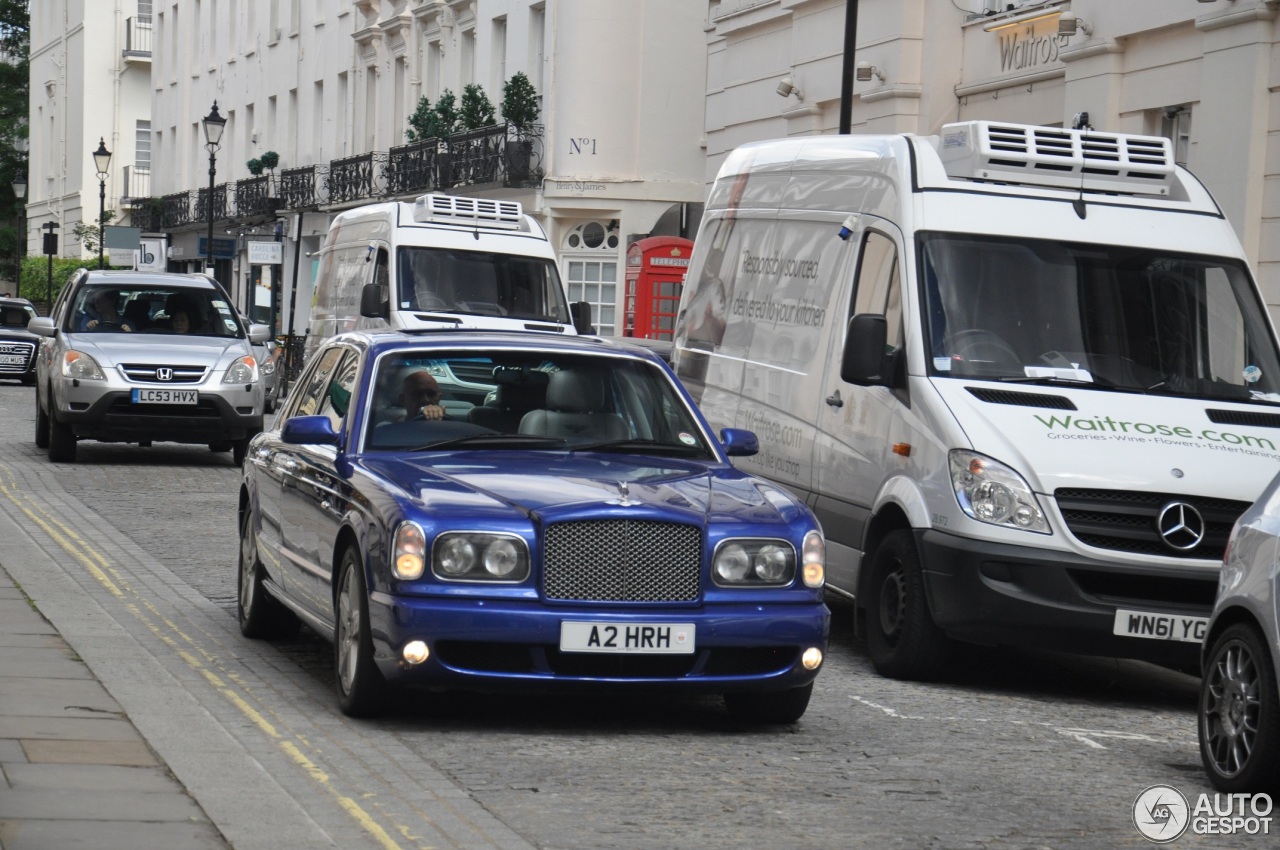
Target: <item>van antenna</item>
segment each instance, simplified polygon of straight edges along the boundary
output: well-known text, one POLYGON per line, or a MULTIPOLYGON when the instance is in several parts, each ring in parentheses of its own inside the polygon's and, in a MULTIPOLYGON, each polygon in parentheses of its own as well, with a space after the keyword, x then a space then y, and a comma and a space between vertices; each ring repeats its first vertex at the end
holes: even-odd
MULTIPOLYGON (((1084 171, 1082 167, 1080 178, 1079 194, 1077 198, 1073 203, 1073 208, 1078 217, 1082 220, 1086 218, 1087 210, 1083 194, 1084 180, 1084 171)), ((1089 124, 1089 116, 1088 112, 1080 112, 1075 115, 1073 120, 1072 129, 1081 130, 1084 134, 1093 128, 1089 124)))

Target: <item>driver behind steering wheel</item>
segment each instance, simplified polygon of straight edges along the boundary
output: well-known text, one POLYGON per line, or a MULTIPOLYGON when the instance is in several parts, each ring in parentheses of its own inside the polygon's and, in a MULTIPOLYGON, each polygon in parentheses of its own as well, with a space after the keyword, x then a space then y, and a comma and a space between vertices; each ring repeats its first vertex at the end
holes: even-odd
POLYGON ((117 311, 116 304, 118 295, 115 290, 101 289, 93 294, 92 303, 86 306, 85 312, 78 318, 76 331, 125 332, 132 332, 136 330, 132 321, 121 316, 117 311))

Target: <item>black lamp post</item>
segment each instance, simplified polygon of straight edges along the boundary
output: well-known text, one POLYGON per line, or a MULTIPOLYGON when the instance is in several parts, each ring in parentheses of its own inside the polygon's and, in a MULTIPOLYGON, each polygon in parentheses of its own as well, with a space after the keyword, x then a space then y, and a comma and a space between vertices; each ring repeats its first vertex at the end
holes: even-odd
POLYGON ((98 242, 99 263, 98 267, 101 271, 104 267, 104 238, 105 216, 105 181, 109 173, 109 169, 112 153, 106 148, 104 139, 100 136, 100 143, 96 151, 92 154, 100 184, 100 206, 98 242))
POLYGON ((213 228, 214 216, 213 199, 216 170, 216 153, 219 148, 226 121, 220 114, 215 99, 210 113, 202 120, 206 141, 205 147, 209 152, 209 190, 207 202, 208 231, 206 249, 206 272, 213 275, 213 228))
POLYGON ((17 203, 18 221, 18 240, 16 248, 15 295, 20 295, 21 285, 22 260, 26 253, 27 241, 25 214, 25 200, 27 185, 25 173, 19 172, 13 179, 11 186, 17 203))

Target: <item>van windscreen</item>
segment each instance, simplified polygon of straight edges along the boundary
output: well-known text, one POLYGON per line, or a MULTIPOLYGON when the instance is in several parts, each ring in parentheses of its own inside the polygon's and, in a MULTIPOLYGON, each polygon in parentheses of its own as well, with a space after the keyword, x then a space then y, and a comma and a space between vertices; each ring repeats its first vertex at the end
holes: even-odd
POLYGON ((499 253, 422 247, 401 247, 398 254, 397 283, 397 309, 495 316, 567 324, 569 315, 556 265, 549 259, 499 253))
POLYGON ((1280 404, 1280 358, 1262 307, 1242 263, 1233 259, 1178 254, 1141 247, 1064 243, 1041 240, 955 234, 921 233, 919 265, 926 309, 924 314, 929 370, 933 376, 1013 382, 1077 382, 1105 388, 1280 404))

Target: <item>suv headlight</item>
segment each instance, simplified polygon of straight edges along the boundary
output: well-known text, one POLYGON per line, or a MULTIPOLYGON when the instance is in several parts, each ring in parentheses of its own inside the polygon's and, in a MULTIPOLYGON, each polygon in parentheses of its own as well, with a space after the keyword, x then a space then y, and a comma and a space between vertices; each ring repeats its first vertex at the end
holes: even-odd
POLYGON ((711 573, 713 582, 721 586, 776 586, 790 584, 794 579, 796 571, 796 557, 794 547, 784 540, 739 538, 724 540, 719 544, 713 557, 711 573))
POLYGON ((223 383, 232 384, 242 384, 251 383, 258 380, 259 374, 256 359, 251 355, 245 355, 234 362, 227 370, 223 379, 223 383))
POLYGON ((431 568, 434 575, 441 579, 459 581, 519 582, 528 578, 530 570, 530 560, 527 547, 523 539, 515 535, 480 532, 448 532, 438 536, 433 543, 431 568))
POLYGON ((62 373, 64 377, 85 380, 105 380, 105 375, 93 357, 83 352, 72 349, 65 351, 62 366, 62 373))
POLYGON ((274 374, 276 367, 275 363, 272 360, 268 359, 260 364, 260 370, 263 375, 268 376, 274 374))
POLYGON ((965 450, 952 450, 949 456, 950 473, 957 501, 964 512, 970 517, 981 522, 1044 534, 1052 533, 1035 495, 1022 477, 1010 467, 984 455, 965 450))

